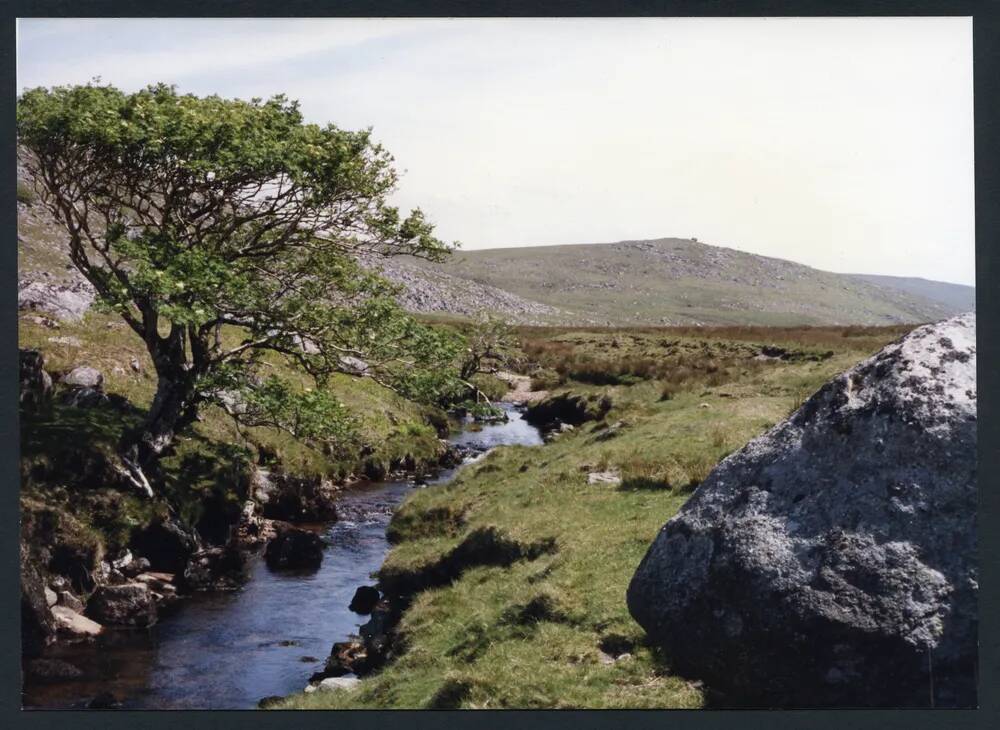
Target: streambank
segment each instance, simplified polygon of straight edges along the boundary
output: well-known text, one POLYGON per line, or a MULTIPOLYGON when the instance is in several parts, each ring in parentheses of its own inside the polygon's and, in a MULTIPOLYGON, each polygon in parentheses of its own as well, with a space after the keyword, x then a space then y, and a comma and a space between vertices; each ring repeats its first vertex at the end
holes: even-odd
MULTIPOLYGON (((415 489, 450 479, 455 468, 445 468, 425 484, 411 478, 357 484, 336 496, 337 521, 307 526, 326 540, 322 564, 315 570, 271 570, 258 553, 250 557, 246 568, 249 578, 237 591, 198 593, 179 603, 152 627, 109 632, 90 643, 47 647, 41 657, 67 663, 81 671, 79 676, 45 682, 26 677, 23 701, 25 708, 82 707, 99 695, 110 693, 125 709, 255 708, 261 698, 300 691, 311 675, 323 669, 331 643, 350 639, 368 619, 347 609, 358 585, 372 583, 371 574, 380 567, 389 548, 385 530, 395 508, 415 489)), ((448 441, 469 456, 506 443, 540 444, 539 434, 510 407, 508 421, 454 434, 448 441)))

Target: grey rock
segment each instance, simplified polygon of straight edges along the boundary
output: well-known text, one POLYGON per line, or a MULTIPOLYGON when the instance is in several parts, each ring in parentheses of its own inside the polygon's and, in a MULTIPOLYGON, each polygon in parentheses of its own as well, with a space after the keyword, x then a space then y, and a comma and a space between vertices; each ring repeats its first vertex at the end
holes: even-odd
POLYGON ((324 679, 316 686, 316 691, 325 692, 344 690, 351 690, 355 688, 359 685, 361 680, 356 677, 348 677, 332 677, 324 679))
POLYGON ((94 368, 87 366, 79 366, 70 371, 62 380, 65 385, 80 388, 92 388, 99 389, 103 387, 104 379, 100 371, 94 368))
POLYGON ((620 472, 616 471, 606 471, 602 472, 592 472, 588 473, 588 485, 609 485, 613 486, 621 484, 622 480, 620 472))
POLYGON ((76 596, 71 592, 67 590, 58 591, 57 598, 57 605, 67 608, 76 613, 81 614, 84 612, 85 608, 84 603, 76 596))
POLYGON ((146 558, 154 570, 172 573, 182 573, 187 566, 189 558, 200 546, 197 533, 174 518, 153 522, 141 530, 133 534, 130 546, 132 550, 146 558))
POLYGON ((88 603, 87 610, 89 616, 102 624, 143 627, 153 625, 157 618, 154 598, 147 584, 134 582, 117 585, 100 586, 88 603))
POLYGON ((342 371, 354 375, 364 375, 368 373, 369 365, 366 361, 354 356, 346 355, 339 358, 339 366, 342 371))
POLYGON ((789 418, 720 463, 678 514, 662 528, 632 579, 627 595, 630 612, 662 648, 675 671, 707 681, 731 704, 789 706, 974 706, 977 647, 976 488, 976 367, 975 314, 920 328, 828 383, 789 418))
POLYGON ((251 475, 250 496, 260 504, 262 517, 293 522, 323 522, 337 520, 336 504, 339 493, 339 487, 328 479, 301 477, 283 473, 272 473, 267 470, 257 468, 251 475))
POLYGON ((349 605, 348 609, 361 615, 370 614, 380 600, 381 596, 377 588, 370 586, 359 586, 356 590, 354 595, 349 605))
POLYGON ((62 284, 36 280, 19 283, 18 298, 18 309, 23 310, 35 310, 45 312, 59 320, 80 320, 93 304, 95 297, 93 289, 88 283, 78 282, 71 284, 62 284))
POLYGON ((57 631, 61 638, 70 641, 75 641, 95 639, 103 633, 103 626, 95 621, 63 605, 55 605, 51 610, 57 631))
POLYGON ((21 599, 20 606, 22 651, 28 656, 37 655, 46 644, 50 642, 57 629, 56 621, 46 599, 44 584, 37 566, 22 542, 20 549, 20 577, 21 599))
POLYGON ((191 555, 188 563, 180 577, 181 584, 187 591, 206 591, 235 590, 246 581, 245 569, 246 565, 245 554, 235 547, 212 547, 200 550, 191 555))

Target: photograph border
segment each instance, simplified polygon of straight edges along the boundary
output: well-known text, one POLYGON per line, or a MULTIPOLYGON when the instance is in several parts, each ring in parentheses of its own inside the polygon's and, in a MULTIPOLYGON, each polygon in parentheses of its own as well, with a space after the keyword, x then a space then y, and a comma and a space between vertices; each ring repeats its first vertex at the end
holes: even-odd
MULTIPOLYGON (((237 0, 210 4, 193 0, 94 1, 38 0, 5 3, 0 34, 0 96, 3 100, 2 133, 8 141, 3 148, 8 172, 15 169, 16 17, 489 17, 593 16, 602 17, 973 16, 975 140, 976 272, 978 335, 978 442, 980 619, 979 710, 531 710, 481 711, 381 710, 295 713, 247 711, 22 711, 18 591, 19 473, 17 318, 17 245, 4 247, 0 287, 8 303, 0 308, 0 331, 3 341, 0 393, 0 450, 2 457, 0 520, 0 565, 7 590, 0 591, 0 703, 0 723, 7 727, 60 728, 71 722, 73 729, 120 727, 172 728, 180 721, 189 730, 212 727, 328 727, 334 722, 338 730, 399 725, 414 729, 445 726, 481 730, 546 727, 579 730, 584 727, 779 728, 919 728, 928 727, 973 728, 1000 727, 1000 599, 1000 496, 994 486, 1000 467, 1000 408, 1000 340, 996 337, 1000 307, 994 294, 1000 275, 1000 144, 1000 3, 995 0, 797 0, 626 0, 619 2, 584 0, 547 2, 356 0, 346 2, 237 0)), ((15 176, 9 172, 0 179, 5 201, 1 216, 6 239, 13 244, 16 229, 15 176)))

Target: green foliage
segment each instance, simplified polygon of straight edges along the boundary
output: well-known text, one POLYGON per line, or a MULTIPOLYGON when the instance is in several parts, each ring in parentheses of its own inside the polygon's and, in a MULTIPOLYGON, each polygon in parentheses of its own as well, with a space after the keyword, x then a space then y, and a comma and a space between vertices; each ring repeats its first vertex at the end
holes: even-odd
MULTIPOLYGON (((364 130, 355 132, 304 123, 297 103, 280 96, 246 101, 178 94, 174 88, 160 83, 130 95, 110 86, 92 85, 31 89, 18 98, 17 121, 20 161, 40 185, 40 201, 67 227, 72 262, 96 288, 103 307, 118 314, 145 341, 162 384, 170 385, 162 400, 182 402, 180 409, 154 402, 153 412, 163 419, 191 419, 194 407, 222 392, 204 385, 219 373, 241 381, 249 408, 234 416, 269 421, 311 438, 344 437, 345 420, 336 403, 320 393, 332 373, 363 374, 412 399, 427 403, 448 402, 460 394, 455 362, 461 343, 454 333, 435 330, 416 322, 394 302, 395 287, 357 264, 354 253, 403 254, 438 260, 448 252, 419 209, 404 216, 386 201, 398 182, 391 156, 364 130), (303 391, 267 378, 262 386, 258 373, 264 352, 279 353, 315 379, 317 390, 303 391), (228 341, 223 328, 236 328, 242 335, 238 342, 228 341)), ((164 423, 155 442, 159 448, 174 424, 164 423)))
POLYGON ((485 402, 464 401, 458 407, 467 413, 474 419, 478 421, 488 421, 503 418, 504 414, 503 409, 485 402))
POLYGON ((463 355, 460 370, 461 377, 468 382, 477 374, 495 372, 501 368, 510 366, 516 359, 520 347, 514 329, 501 318, 488 314, 482 314, 468 328, 466 349, 463 355))

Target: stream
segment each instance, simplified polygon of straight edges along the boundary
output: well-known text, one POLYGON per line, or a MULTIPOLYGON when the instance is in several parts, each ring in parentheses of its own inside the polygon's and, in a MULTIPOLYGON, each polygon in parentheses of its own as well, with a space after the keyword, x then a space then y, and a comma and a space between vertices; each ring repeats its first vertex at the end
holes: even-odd
MULTIPOLYGON (((65 660, 84 670, 82 678, 50 684, 28 682, 23 689, 24 708, 79 708, 99 694, 111 691, 126 709, 252 709, 262 697, 300 692, 312 674, 322 668, 334 642, 346 640, 368 619, 347 610, 357 586, 375 583, 371 576, 381 565, 390 548, 385 531, 394 510, 416 486, 412 481, 388 481, 351 488, 338 500, 338 522, 316 526, 328 541, 321 567, 315 571, 271 571, 259 555, 252 559, 249 582, 235 592, 198 594, 184 599, 148 631, 110 631, 96 644, 57 645, 46 651, 44 657, 65 660)), ((466 428, 448 439, 453 443, 479 452, 464 463, 472 462, 496 446, 511 444, 535 445, 543 442, 537 430, 525 422, 514 406, 504 405, 510 420, 476 429, 466 428)), ((458 467, 441 471, 425 485, 430 488, 451 479, 458 467)))

